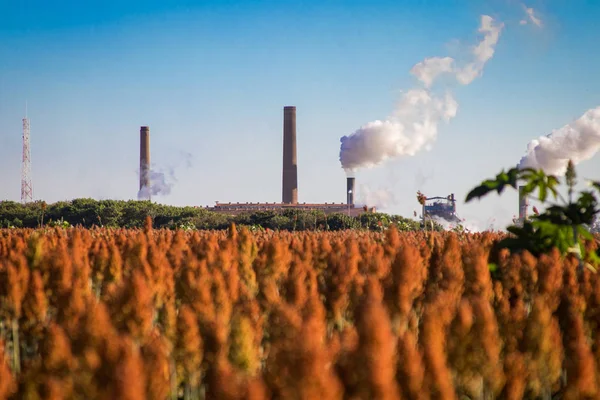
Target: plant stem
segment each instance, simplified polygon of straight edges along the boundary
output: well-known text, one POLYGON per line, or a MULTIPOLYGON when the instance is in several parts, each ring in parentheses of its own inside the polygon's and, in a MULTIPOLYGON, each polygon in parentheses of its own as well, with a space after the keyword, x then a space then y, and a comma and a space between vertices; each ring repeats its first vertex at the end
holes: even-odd
POLYGON ((575 246, 577 246, 578 251, 577 254, 576 252, 579 263, 579 267, 578 265, 579 274, 583 272, 583 266, 584 268, 583 261, 581 255, 581 246, 583 246, 579 243, 577 225, 573 225, 572 227, 575 246))
POLYGON ((20 359, 20 354, 19 331, 19 326, 17 318, 13 318, 11 326, 12 327, 13 357, 13 370, 15 375, 19 375, 21 370, 20 359))
POLYGON ((178 398, 178 394, 177 375, 175 361, 171 356, 170 362, 171 374, 171 399, 173 400, 177 400, 178 398))

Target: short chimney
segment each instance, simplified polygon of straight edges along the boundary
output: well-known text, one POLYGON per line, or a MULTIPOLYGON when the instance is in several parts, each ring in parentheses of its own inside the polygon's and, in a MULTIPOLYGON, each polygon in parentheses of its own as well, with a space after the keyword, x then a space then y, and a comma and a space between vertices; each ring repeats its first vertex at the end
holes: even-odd
POLYGON ((520 185, 519 188, 519 221, 524 222, 527 218, 528 206, 529 204, 527 196, 524 193, 524 185, 520 185))
POLYGON ((355 178, 353 177, 348 177, 347 180, 347 204, 349 205, 353 205, 354 203, 355 182, 355 178))

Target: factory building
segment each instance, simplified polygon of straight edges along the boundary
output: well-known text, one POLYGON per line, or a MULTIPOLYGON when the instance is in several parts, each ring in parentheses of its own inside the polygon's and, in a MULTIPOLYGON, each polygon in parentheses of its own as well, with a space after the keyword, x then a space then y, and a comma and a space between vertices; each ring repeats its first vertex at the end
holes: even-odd
MULTIPOLYGON (((210 211, 225 213, 233 215, 251 212, 268 211, 283 212, 287 210, 308 211, 320 211, 326 214, 337 213, 341 213, 353 216, 357 216, 367 211, 363 208, 359 208, 343 203, 298 203, 294 204, 280 203, 223 203, 217 202, 215 206, 206 208, 210 211)), ((372 212, 375 211, 375 208, 368 210, 372 212)))
POLYGON ((343 213, 352 216, 357 216, 367 211, 374 212, 375 208, 367 209, 354 205, 355 177, 347 178, 347 184, 346 203, 298 203, 298 175, 296 133, 296 106, 284 106, 283 111, 283 154, 282 177, 282 199, 280 203, 228 203, 216 202, 215 206, 207 208, 208 210, 230 214, 238 214, 247 212, 266 211, 282 212, 288 210, 310 211, 314 210, 323 212, 327 214, 336 213, 343 213))

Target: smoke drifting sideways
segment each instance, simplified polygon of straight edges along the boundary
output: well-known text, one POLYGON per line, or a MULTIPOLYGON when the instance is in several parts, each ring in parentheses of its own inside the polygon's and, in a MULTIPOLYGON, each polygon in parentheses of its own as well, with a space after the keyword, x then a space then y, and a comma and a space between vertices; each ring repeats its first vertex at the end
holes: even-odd
MULTIPOLYGON (((151 196, 166 196, 170 194, 172 189, 177 182, 177 179, 175 175, 176 166, 169 166, 163 169, 158 168, 157 166, 153 165, 149 170, 150 187, 143 187, 138 193, 138 200, 147 200, 151 198, 151 196)), ((192 167, 192 154, 185 152, 180 152, 179 163, 183 163, 187 169, 192 167)))
POLYGON ((138 200, 146 200, 151 198, 151 196, 162 195, 169 195, 176 181, 174 171, 171 167, 166 171, 158 171, 152 168, 149 170, 150 187, 144 186, 138 193, 138 200))
POLYGON ((536 15, 536 11, 532 8, 529 8, 523 4, 522 5, 522 6, 526 14, 527 18, 520 21, 520 25, 526 25, 530 22, 539 28, 540 28, 544 25, 543 24, 540 18, 536 15))
POLYGON ((462 85, 467 85, 480 76, 486 63, 492 58, 504 24, 495 22, 492 17, 483 14, 478 32, 484 35, 481 41, 471 49, 472 60, 460 67, 452 57, 435 57, 427 58, 412 67, 410 72, 420 81, 421 85, 404 93, 392 115, 383 121, 379 120, 368 123, 349 135, 341 137, 340 160, 343 168, 350 177, 357 169, 377 166, 389 159, 401 156, 413 156, 422 150, 430 150, 437 137, 439 124, 443 121, 447 123, 457 115, 458 104, 449 91, 442 95, 431 92, 431 87, 440 76, 449 75, 462 85))
POLYGON ((541 169, 547 174, 563 176, 566 171, 568 160, 572 160, 575 165, 581 162, 592 158, 600 148, 600 106, 587 111, 578 119, 558 129, 554 130, 549 134, 533 140, 528 144, 526 153, 519 162, 518 168, 530 168, 541 169))
POLYGON ((359 204, 363 204, 369 207, 374 207, 377 209, 384 209, 392 205, 398 204, 397 200, 394 195, 390 190, 384 188, 374 189, 364 184, 360 184, 357 199, 359 204))
POLYGON ((495 219, 491 218, 486 222, 474 219, 462 219, 460 223, 452 222, 448 221, 443 218, 436 216, 435 215, 432 219, 446 230, 452 230, 456 229, 460 225, 467 232, 475 233, 479 232, 488 231, 493 231, 495 219))

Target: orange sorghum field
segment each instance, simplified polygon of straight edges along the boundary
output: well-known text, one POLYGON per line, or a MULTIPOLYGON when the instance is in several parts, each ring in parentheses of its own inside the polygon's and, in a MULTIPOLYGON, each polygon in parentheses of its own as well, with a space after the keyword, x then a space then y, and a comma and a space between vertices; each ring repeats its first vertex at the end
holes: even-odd
POLYGON ((359 232, 311 233, 227 231, 220 232, 153 230, 149 224, 142 230, 76 229, 0 230, 0 399, 378 399, 443 399, 600 398, 600 277, 587 269, 579 276, 575 257, 561 258, 557 252, 542 256, 499 254, 495 273, 488 270, 488 253, 500 234, 400 233, 393 228, 384 233, 359 232))

